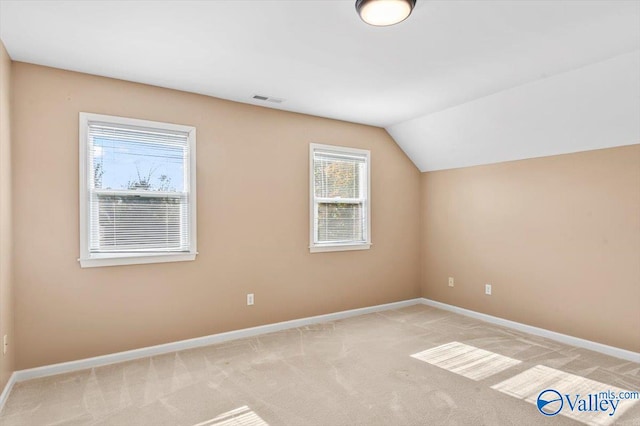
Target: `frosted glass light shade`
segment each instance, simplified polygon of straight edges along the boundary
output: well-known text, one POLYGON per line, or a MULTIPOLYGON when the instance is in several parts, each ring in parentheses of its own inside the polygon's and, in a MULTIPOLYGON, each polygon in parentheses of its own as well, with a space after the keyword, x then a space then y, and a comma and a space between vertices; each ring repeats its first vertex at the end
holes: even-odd
POLYGON ((406 19, 411 13, 415 5, 416 0, 356 0, 356 9, 362 20, 368 24, 376 26, 387 26, 396 24, 406 19))

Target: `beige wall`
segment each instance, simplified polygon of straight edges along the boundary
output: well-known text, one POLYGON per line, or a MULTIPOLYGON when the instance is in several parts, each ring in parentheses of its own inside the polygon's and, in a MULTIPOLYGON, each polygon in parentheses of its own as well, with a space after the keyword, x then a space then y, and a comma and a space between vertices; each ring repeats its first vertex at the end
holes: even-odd
POLYGON ((640 145, 468 168, 425 173, 422 178, 422 295, 431 299, 539 327, 634 351, 640 351, 640 145), (493 296, 484 296, 484 283, 492 283, 493 296), (446 279, 455 277, 455 287, 449 289, 446 279))
MULTIPOLYGON (((9 61, 2 50, 2 84, 0 88, 2 240, 0 262, 2 312, 0 326, 11 334, 11 190, 14 210, 13 264, 16 370, 66 361, 252 326, 422 296, 485 313, 640 352, 640 145, 493 165, 420 174, 383 129, 250 106, 182 92, 9 61), (194 125, 198 131, 198 259, 193 262, 82 269, 78 266, 78 113, 83 111, 194 125), (308 145, 311 141, 372 150, 372 249, 368 251, 308 254, 308 145), (12 84, 13 186, 9 159, 9 80, 12 84), (257 305, 247 308, 244 295, 255 292, 257 305), (492 283, 494 296, 484 296, 484 283, 492 283), (456 278, 455 288, 447 287, 447 276, 456 278)), ((12 368, 12 349, 0 364, 3 382, 12 368)))
POLYGON ((12 218, 11 157, 11 130, 10 126, 11 116, 10 111, 11 89, 11 61, 2 42, 0 40, 0 391, 4 386, 14 369, 13 298, 12 257, 12 218), (3 335, 8 335, 8 349, 6 354, 2 355, 2 339, 3 335))
POLYGON ((17 369, 21 369, 104 354, 257 325, 419 297, 419 172, 383 129, 256 107, 193 94, 20 63, 13 63, 14 198, 15 212, 15 250, 17 369), (78 264, 79 250, 78 211, 78 113, 82 111, 193 125, 197 127, 198 259, 192 262, 81 269, 78 264), (372 249, 365 251, 308 254, 308 149, 311 142, 371 149, 372 161, 372 249), (255 292, 256 305, 247 308, 245 296, 255 292))

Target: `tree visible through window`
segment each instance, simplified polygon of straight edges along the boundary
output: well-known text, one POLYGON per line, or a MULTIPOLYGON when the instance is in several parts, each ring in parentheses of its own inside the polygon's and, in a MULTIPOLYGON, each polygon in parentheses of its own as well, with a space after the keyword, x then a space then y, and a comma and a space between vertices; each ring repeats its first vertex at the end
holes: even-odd
POLYGON ((312 247, 319 247, 365 245, 369 245, 368 224, 368 167, 369 155, 368 151, 319 145, 313 144, 312 149, 312 170, 313 188, 312 247))
MULTIPOLYGON (((181 126, 89 114, 84 114, 84 136, 81 140, 81 147, 86 153, 84 180, 85 188, 83 192, 85 228, 81 242, 82 260, 137 257, 137 261, 129 261, 124 263, 138 263, 143 255, 154 256, 184 254, 195 255, 195 204, 193 188, 195 184, 195 177, 192 173, 194 159, 195 129, 181 126)), ((143 261, 167 261, 157 257, 143 261)), ((98 266, 87 262, 87 266, 98 266)))

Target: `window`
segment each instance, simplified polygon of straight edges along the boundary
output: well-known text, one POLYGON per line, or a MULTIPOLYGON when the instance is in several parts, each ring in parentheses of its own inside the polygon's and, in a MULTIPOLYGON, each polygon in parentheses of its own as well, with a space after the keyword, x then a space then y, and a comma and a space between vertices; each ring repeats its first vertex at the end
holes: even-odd
POLYGON ((326 145, 311 144, 310 149, 311 236, 310 252, 369 249, 371 244, 370 233, 369 171, 370 151, 326 145))
POLYGON ((196 131, 193 127, 80 112, 80 265, 87 267, 194 260, 196 255, 196 188, 195 165, 196 131))

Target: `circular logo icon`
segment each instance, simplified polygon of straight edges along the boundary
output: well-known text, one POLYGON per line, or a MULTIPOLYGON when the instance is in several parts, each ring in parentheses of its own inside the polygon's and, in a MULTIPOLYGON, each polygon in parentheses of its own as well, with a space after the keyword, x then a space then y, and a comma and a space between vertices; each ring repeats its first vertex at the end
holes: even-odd
POLYGON ((541 391, 537 398, 537 407, 541 414, 548 416, 555 416, 562 410, 563 406, 563 402, 562 395, 557 391, 553 389, 548 389, 541 391))

